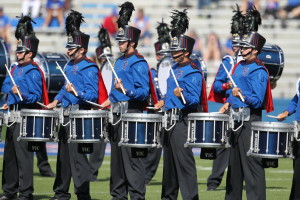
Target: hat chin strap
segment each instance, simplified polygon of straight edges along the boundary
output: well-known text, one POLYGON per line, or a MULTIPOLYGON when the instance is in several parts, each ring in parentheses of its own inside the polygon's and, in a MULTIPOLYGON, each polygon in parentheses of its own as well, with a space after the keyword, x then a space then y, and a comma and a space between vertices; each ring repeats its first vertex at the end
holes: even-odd
POLYGON ((243 55, 242 53, 242 57, 243 57, 247 56, 251 54, 253 50, 253 49, 252 47, 251 52, 250 50, 247 54, 243 55))
POLYGON ((23 61, 25 60, 25 56, 29 53, 29 51, 25 51, 24 56, 20 59, 17 60, 18 62, 23 61))
POLYGON ((74 54, 76 54, 79 49, 79 47, 76 47, 76 50, 74 51, 75 52, 68 56, 71 58, 74 54))

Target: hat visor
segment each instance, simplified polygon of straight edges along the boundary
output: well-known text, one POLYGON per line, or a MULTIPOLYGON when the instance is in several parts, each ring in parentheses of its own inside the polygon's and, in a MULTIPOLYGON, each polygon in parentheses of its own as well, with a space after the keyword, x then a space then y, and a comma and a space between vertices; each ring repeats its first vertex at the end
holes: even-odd
POLYGON ((20 46, 22 47, 17 47, 16 51, 14 52, 19 53, 24 52, 28 50, 25 46, 20 46))
POLYGON ((131 40, 125 37, 116 36, 118 37, 114 38, 117 40, 115 41, 128 41, 131 40))
POLYGON ((242 47, 249 47, 254 48, 254 46, 250 44, 245 42, 241 42, 239 46, 242 47))
POLYGON ((187 49, 180 47, 173 47, 171 46, 169 50, 170 52, 183 51, 187 49))

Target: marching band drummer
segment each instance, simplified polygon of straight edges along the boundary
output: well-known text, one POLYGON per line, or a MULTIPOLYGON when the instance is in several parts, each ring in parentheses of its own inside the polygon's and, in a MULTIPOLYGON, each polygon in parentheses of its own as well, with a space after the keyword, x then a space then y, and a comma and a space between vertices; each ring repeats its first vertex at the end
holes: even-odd
POLYGON ((4 157, 2 179, 2 186, 3 194, 0 198, 2 200, 10 200, 14 199, 27 200, 32 200, 34 191, 33 182, 33 152, 29 152, 27 149, 28 142, 24 141, 17 141, 17 139, 20 134, 20 110, 25 108, 28 109, 38 109, 41 107, 35 102, 43 100, 44 105, 48 103, 48 95, 43 73, 32 59, 37 55, 39 41, 36 37, 31 23, 32 19, 28 16, 22 16, 19 21, 16 30, 15 35, 18 42, 16 52, 18 64, 12 67, 11 73, 16 85, 12 84, 14 83, 8 75, 5 79, 1 90, 8 95, 7 102, 3 107, 5 109, 10 109, 11 113, 10 120, 10 126, 7 128, 4 151, 4 157), (17 199, 17 194, 19 191, 19 196, 17 199), (16 120, 15 123, 12 121, 16 120))
POLYGON ((125 2, 120 7, 119 18, 117 22, 119 27, 116 39, 118 41, 119 51, 124 54, 115 61, 114 69, 119 79, 115 79, 108 99, 101 105, 104 107, 111 105, 115 126, 113 126, 110 134, 111 150, 111 166, 110 193, 113 199, 128 199, 128 191, 131 200, 145 199, 146 188, 145 185, 145 170, 143 162, 143 158, 139 157, 137 153, 143 149, 118 146, 121 136, 121 123, 115 123, 121 117, 121 113, 142 113, 147 104, 146 100, 148 99, 150 89, 149 88, 149 68, 145 59, 136 50, 138 43, 139 36, 141 31, 134 27, 127 25, 135 6, 130 2, 125 2))
MULTIPOLYGON (((222 62, 219 68, 211 89, 210 93, 207 100, 211 101, 224 104, 226 99, 230 96, 232 85, 232 83, 229 78, 224 68, 226 67, 227 71, 231 73, 234 66, 237 63, 239 50, 239 44, 242 36, 243 30, 243 22, 245 17, 239 9, 237 4, 237 10, 232 11, 235 13, 232 18, 231 30, 232 38, 232 51, 236 54, 233 56, 227 55, 223 57, 222 62)), ((216 151, 217 157, 213 161, 212 171, 211 175, 207 178, 207 191, 215 191, 221 183, 225 170, 228 166, 229 154, 229 148, 217 148, 216 151)))
POLYGON ((172 37, 170 49, 173 59, 177 63, 172 67, 174 72, 175 76, 170 75, 167 81, 167 93, 155 106, 158 110, 164 106, 167 113, 171 113, 172 110, 179 109, 178 115, 178 119, 175 126, 169 132, 165 132, 163 148, 164 154, 162 189, 161 199, 177 199, 179 187, 183 198, 184 199, 198 199, 198 193, 197 174, 195 164, 194 156, 191 148, 187 147, 187 148, 183 146, 187 140, 187 114, 198 111, 200 102, 201 100, 205 112, 207 112, 206 92, 205 87, 205 82, 202 74, 197 66, 191 62, 190 56, 192 52, 195 40, 183 34, 187 30, 189 21, 185 10, 181 12, 174 9, 172 17, 172 22, 171 33, 172 37), (179 87, 176 86, 174 78, 178 79, 179 87))
POLYGON ((251 122, 256 121, 261 121, 262 111, 264 108, 268 112, 273 111, 273 104, 269 77, 267 70, 257 58, 257 57, 265 43, 266 39, 257 32, 251 32, 243 36, 240 46, 243 60, 236 65, 232 72, 232 76, 233 80, 237 86, 232 89, 232 92, 227 99, 225 104, 218 110, 223 113, 230 108, 230 113, 233 117, 234 121, 234 126, 231 135, 231 144, 226 184, 226 194, 225 199, 232 199, 230 200, 242 199, 243 183, 245 179, 246 187, 247 199, 266 200, 266 190, 265 173, 261 158, 247 156, 246 154, 250 147, 251 127, 251 122))
MULTIPOLYGON (((162 21, 163 22, 160 22, 156 29, 157 29, 158 37, 158 41, 154 44, 155 50, 155 55, 157 62, 158 60, 157 66, 157 70, 160 66, 160 65, 165 58, 170 58, 169 47, 171 39, 170 38, 170 30, 167 24, 162 21)), ((162 148, 148 148, 148 153, 146 158, 144 158, 144 162, 146 173, 146 184, 148 184, 154 176, 157 170, 159 164, 162 151, 162 148)), ((158 80, 157 71, 155 68, 151 68, 152 78, 152 80, 156 88, 156 92, 158 99, 162 98, 163 96, 162 92, 160 90, 158 80)), ((148 114, 156 111, 150 110, 148 110, 148 114)), ((152 101, 151 104, 153 106, 152 101)))
MULTIPOLYGON (((83 21, 82 13, 72 10, 66 19, 66 30, 68 37, 67 45, 66 45, 68 57, 71 59, 65 68, 66 75, 70 82, 70 84, 65 83, 54 99, 55 100, 46 106, 50 109, 56 107, 59 102, 63 109, 63 123, 67 123, 69 120, 68 111, 77 110, 91 110, 92 106, 84 101, 98 102, 98 66, 86 57, 86 55, 90 36, 81 32, 80 29, 80 25, 83 21)), ((69 191, 69 186, 71 181, 71 177, 73 178, 75 194, 77 195, 77 199, 84 200, 90 200, 90 189, 89 185, 90 171, 89 163, 86 155, 78 152, 78 143, 69 143, 67 142, 70 129, 70 124, 61 127, 58 134, 59 138, 56 172, 56 176, 53 188, 55 195, 50 199, 55 200, 68 200, 72 197, 69 191)))
MULTIPOLYGON (((299 141, 294 140, 292 145, 293 149, 293 154, 295 158, 293 160, 293 177, 292 186, 289 199, 292 200, 300 199, 300 192, 298 188, 300 187, 300 145, 299 141)), ((297 92, 295 95, 291 100, 287 108, 283 112, 276 116, 279 118, 278 121, 283 121, 287 117, 295 113, 295 120, 299 125, 300 107, 300 100, 299 96, 300 86, 300 79, 298 79, 297 86, 297 92)))

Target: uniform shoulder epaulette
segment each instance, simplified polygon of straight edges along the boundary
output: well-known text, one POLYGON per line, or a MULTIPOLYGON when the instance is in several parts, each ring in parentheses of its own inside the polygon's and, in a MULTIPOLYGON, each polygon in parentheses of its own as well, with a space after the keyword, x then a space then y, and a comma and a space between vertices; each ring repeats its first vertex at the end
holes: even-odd
POLYGON ((144 56, 138 53, 136 53, 136 56, 139 58, 144 58, 144 56))
POLYGON ((85 60, 89 63, 95 63, 93 61, 86 57, 85 60))
POLYGON ((191 62, 190 64, 193 69, 199 69, 197 65, 195 63, 191 62))
POLYGON ((257 59, 256 62, 256 64, 260 66, 264 66, 263 62, 257 59))
POLYGON ((37 63, 36 62, 32 62, 32 65, 38 67, 39 67, 37 63))

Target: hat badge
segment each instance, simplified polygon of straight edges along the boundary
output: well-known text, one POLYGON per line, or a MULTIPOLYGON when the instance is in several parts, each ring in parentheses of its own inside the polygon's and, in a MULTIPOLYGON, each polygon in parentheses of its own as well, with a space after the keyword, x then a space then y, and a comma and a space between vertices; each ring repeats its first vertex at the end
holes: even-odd
POLYGON ((124 29, 122 27, 118 29, 118 31, 117 35, 122 35, 123 37, 124 33, 124 29))
POLYGON ((73 37, 72 36, 68 36, 68 43, 73 43, 73 37))
POLYGON ((23 46, 22 40, 20 39, 18 39, 17 44, 18 48, 19 47, 23 46))
POLYGON ((172 40, 172 46, 178 46, 178 38, 177 37, 173 37, 172 40))

